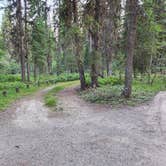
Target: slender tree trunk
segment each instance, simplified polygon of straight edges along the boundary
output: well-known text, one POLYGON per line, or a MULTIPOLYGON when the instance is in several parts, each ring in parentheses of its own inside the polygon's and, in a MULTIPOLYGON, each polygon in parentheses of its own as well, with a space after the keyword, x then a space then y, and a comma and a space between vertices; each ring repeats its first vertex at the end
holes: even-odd
POLYGON ((99 66, 98 62, 100 57, 99 56, 99 26, 100 10, 100 0, 95 0, 94 15, 94 21, 96 22, 97 26, 93 27, 95 29, 91 29, 90 32, 90 36, 92 40, 92 56, 91 54, 92 58, 91 71, 91 86, 94 87, 98 87, 98 80, 99 70, 99 66))
POLYGON ((106 63, 107 71, 107 77, 111 76, 112 74, 112 57, 113 57, 111 53, 109 51, 109 55, 107 55, 106 59, 107 59, 106 63))
POLYGON ((52 72, 52 62, 51 49, 51 40, 50 33, 48 30, 48 36, 49 40, 48 44, 49 42, 48 49, 47 62, 48 75, 49 74, 53 73, 52 72))
POLYGON ((45 1, 45 28, 48 41, 47 45, 48 49, 47 54, 46 52, 47 60, 47 73, 50 74, 51 74, 52 70, 52 64, 51 49, 51 43, 50 39, 51 41, 50 37, 49 26, 50 22, 50 18, 48 14, 49 10, 48 9, 47 3, 49 2, 46 0, 45 1))
POLYGON ((112 74, 112 63, 113 59, 116 55, 117 51, 117 41, 119 34, 118 30, 120 22, 120 18, 121 4, 121 0, 105 0, 108 2, 103 4, 103 5, 107 6, 105 7, 107 12, 105 14, 103 19, 105 19, 103 23, 104 24, 103 28, 104 26, 103 34, 104 32, 104 41, 105 39, 104 45, 106 52, 106 58, 107 72, 107 76, 111 76, 112 74))
POLYGON ((47 60, 47 62, 48 74, 51 74, 52 72, 52 59, 50 55, 50 53, 48 53, 47 60))
POLYGON ((106 55, 102 54, 102 65, 101 74, 104 79, 105 76, 105 56, 106 55))
POLYGON ((25 22, 25 30, 24 37, 25 51, 26 65, 27 79, 28 82, 30 82, 30 67, 29 62, 28 47, 28 35, 27 20, 27 0, 24 0, 25 16, 24 14, 25 22))
POLYGON ((48 51, 47 60, 47 64, 48 74, 51 74, 52 72, 52 63, 51 50, 51 44, 50 33, 48 30, 48 38, 49 40, 48 45, 49 43, 48 47, 48 51))
POLYGON ((126 50, 127 58, 126 62, 125 77, 125 85, 123 93, 126 98, 129 98, 131 96, 132 90, 132 83, 133 65, 133 60, 135 44, 136 36, 137 18, 137 10, 138 0, 127 0, 127 2, 126 2, 128 6, 127 8, 128 10, 127 12, 128 14, 127 34, 127 43, 126 50))
POLYGON ((21 75, 22 81, 25 81, 26 80, 25 75, 26 77, 25 72, 25 58, 24 43, 24 34, 23 30, 22 15, 22 9, 21 0, 17 0, 17 9, 16 14, 18 33, 18 40, 19 54, 21 66, 21 75))
POLYGON ((62 51, 60 42, 61 42, 59 38, 58 41, 59 39, 58 48, 57 53, 58 51, 58 53, 56 57, 57 64, 56 67, 56 72, 58 76, 61 74, 61 57, 60 56, 62 55, 62 51))
MULTIPOLYGON (((81 44, 80 37, 78 33, 79 32, 75 32, 75 37, 76 53, 76 58, 78 69, 79 74, 80 78, 80 80, 81 90, 85 90, 86 88, 86 82, 85 78, 84 69, 83 62, 81 56, 81 44)), ((75 26, 76 24, 78 28, 79 27, 78 18, 78 13, 77 0, 73 0, 73 8, 74 16, 74 20, 75 26)))
POLYGON ((37 68, 36 61, 34 61, 34 70, 33 68, 34 75, 34 79, 36 82, 37 76, 37 68))
POLYGON ((28 60, 27 58, 26 67, 27 71, 26 69, 27 72, 27 81, 30 82, 30 65, 28 60))

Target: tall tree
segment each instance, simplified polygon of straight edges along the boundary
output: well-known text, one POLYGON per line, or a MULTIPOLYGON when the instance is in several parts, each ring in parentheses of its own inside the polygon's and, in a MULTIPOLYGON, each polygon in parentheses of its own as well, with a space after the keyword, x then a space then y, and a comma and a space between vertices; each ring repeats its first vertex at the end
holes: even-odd
POLYGON ((108 43, 106 43, 107 46, 105 47, 108 47, 106 53, 107 61, 106 59, 107 69, 107 74, 109 77, 112 73, 112 63, 113 59, 117 53, 117 46, 119 34, 118 35, 118 30, 120 22, 121 6, 121 0, 108 0, 109 9, 108 14, 108 22, 106 26, 108 26, 106 33, 110 35, 105 35, 108 36, 108 43))
POLYGON ((18 43, 19 55, 21 66, 21 73, 22 81, 25 81, 26 80, 25 67, 25 58, 24 43, 24 33, 23 26, 22 11, 22 2, 21 0, 17 0, 16 3, 16 23, 17 27, 18 43))
POLYGON ((128 0, 126 1, 126 5, 127 23, 127 33, 126 50, 126 54, 127 58, 126 62, 125 77, 125 86, 123 91, 123 95, 127 98, 129 98, 131 96, 132 90, 132 83, 133 65, 133 59, 135 47, 136 37, 137 19, 137 18, 138 0, 128 0))
POLYGON ((25 26, 24 33, 24 45, 26 64, 27 79, 28 83, 30 80, 30 69, 29 58, 28 43, 28 39, 29 35, 28 30, 28 17, 27 19, 28 15, 28 6, 27 2, 29 1, 25 0, 24 1, 24 25, 25 23, 24 28, 25 26))
POLYGON ((74 21, 74 25, 75 23, 74 28, 75 28, 74 35, 76 50, 75 55, 76 53, 76 58, 78 69, 79 74, 80 78, 81 89, 84 90, 85 90, 86 86, 85 76, 84 72, 83 59, 81 53, 82 53, 81 48, 81 43, 80 39, 81 41, 80 37, 81 39, 80 34, 81 36, 80 32, 81 34, 80 27, 78 17, 78 2, 77 0, 73 0, 73 9, 74 21))
POLYGON ((100 22, 100 1, 98 0, 88 0, 85 7, 85 20, 86 26, 88 30, 89 46, 89 50, 91 58, 91 74, 90 72, 91 78, 91 86, 93 87, 97 87, 98 85, 99 68, 100 56, 100 47, 99 49, 100 44, 99 40, 100 22))
POLYGON ((32 58, 34 69, 34 75, 35 81, 38 73, 46 72, 46 56, 47 44, 45 27, 45 23, 43 19, 44 18, 38 18, 34 23, 32 31, 32 40, 31 44, 32 58))

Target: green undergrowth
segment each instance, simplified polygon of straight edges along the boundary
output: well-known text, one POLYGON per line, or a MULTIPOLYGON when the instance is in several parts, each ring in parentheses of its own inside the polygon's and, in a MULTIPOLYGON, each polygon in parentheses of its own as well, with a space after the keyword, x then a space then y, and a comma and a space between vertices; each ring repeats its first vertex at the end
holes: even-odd
POLYGON ((127 99, 122 96, 123 85, 109 85, 111 84, 101 85, 101 83, 99 88, 93 89, 91 88, 85 91, 80 93, 82 98, 89 102, 96 103, 110 104, 114 106, 120 106, 124 105, 135 106, 135 105, 143 103, 150 100, 154 97, 157 92, 166 90, 166 83, 161 78, 157 78, 153 84, 154 85, 150 85, 145 82, 136 80, 133 83, 133 89, 131 98, 127 99))
MULTIPOLYGON (((52 85, 59 82, 64 82, 68 83, 68 81, 78 80, 79 76, 78 74, 73 74, 75 73, 69 74, 65 73, 58 76, 54 75, 42 75, 37 79, 39 80, 34 81, 32 77, 30 82, 31 83, 25 83, 21 82, 21 78, 20 75, 8 75, 0 74, 0 111, 1 111, 5 110, 8 106, 16 100, 24 96, 32 94, 41 88, 52 85), (20 89, 18 93, 16 93, 16 88, 20 89), (4 93, 5 91, 6 95, 4 97, 4 93), (27 88, 27 84, 30 86, 28 87, 27 88)), ((51 99, 51 97, 47 99, 47 105, 56 105, 56 104, 53 97, 51 99)))
POLYGON ((62 74, 58 75, 60 76, 52 75, 41 75, 38 79, 39 82, 42 83, 49 83, 47 84, 52 83, 65 82, 78 80, 79 78, 79 74, 75 73, 66 73, 62 74))
POLYGON ((76 85, 79 85, 79 81, 75 80, 77 81, 71 81, 67 82, 57 83, 55 87, 45 95, 44 100, 45 105, 49 107, 55 107, 57 106, 57 102, 58 100, 56 95, 59 91, 63 90, 68 87, 76 85))
MULTIPOLYGON (((98 82, 100 86, 107 85, 122 85, 123 83, 124 82, 117 77, 113 76, 112 76, 110 77, 103 78, 99 77, 98 82)), ((89 85, 90 87, 91 80, 89 76, 86 76, 86 81, 87 85, 89 85)))
POLYGON ((7 94, 5 95, 7 96, 3 96, 2 91, 1 89, 0 91, 0 111, 1 111, 5 110, 8 106, 16 100, 19 99, 24 96, 32 94, 38 90, 44 87, 44 86, 39 87, 31 85, 30 86, 28 89, 25 84, 22 83, 21 88, 19 86, 20 90, 19 88, 19 93, 16 93, 16 91, 14 87, 12 88, 6 89, 7 94))

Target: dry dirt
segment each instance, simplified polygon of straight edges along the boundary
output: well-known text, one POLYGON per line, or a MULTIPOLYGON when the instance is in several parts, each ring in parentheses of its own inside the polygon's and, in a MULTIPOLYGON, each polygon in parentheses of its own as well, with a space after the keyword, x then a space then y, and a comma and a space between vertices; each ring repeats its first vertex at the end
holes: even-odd
POLYGON ((50 88, 38 92, 33 96, 24 98, 18 101, 14 104, 7 111, 0 113, 0 166, 166 166, 166 92, 159 92, 151 103, 136 107, 126 107, 118 109, 113 109, 106 105, 100 105, 87 103, 78 97, 74 88, 69 88, 63 91, 58 94, 59 100, 59 112, 50 112, 44 105, 42 101, 42 97, 50 88))

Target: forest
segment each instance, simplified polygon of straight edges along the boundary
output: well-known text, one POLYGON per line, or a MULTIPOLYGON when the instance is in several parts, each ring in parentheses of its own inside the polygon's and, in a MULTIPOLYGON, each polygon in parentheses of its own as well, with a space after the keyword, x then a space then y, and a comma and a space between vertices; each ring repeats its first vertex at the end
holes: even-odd
POLYGON ((105 0, 101 1, 94 0, 80 1, 69 0, 55 1, 26 0, 22 1, 13 0, 9 0, 1 7, 4 11, 1 28, 0 41, 1 57, 0 72, 2 76, 7 74, 12 75, 20 73, 22 82, 28 82, 39 80, 41 75, 58 76, 65 73, 70 74, 79 74, 81 91, 90 87, 94 88, 99 87, 99 78, 119 77, 119 83, 124 81, 124 87, 122 91, 122 95, 127 98, 131 97, 133 77, 143 79, 143 81, 145 76, 150 86, 159 77, 164 77, 166 66, 166 59, 165 4, 165 0, 126 1, 116 0, 109 1, 105 0))
MULTIPOLYGON (((70 0, 53 1, 45 0, 9 0, 3 2, 0 8, 3 12, 1 24, 0 37, 0 74, 1 108, 6 108, 9 103, 17 97, 23 95, 16 92, 22 88, 25 94, 38 89, 41 84, 52 84, 65 81, 80 80, 81 97, 88 101, 100 103, 118 104, 139 103, 149 100, 158 92, 166 88, 166 23, 165 16, 166 5, 164 0, 146 0, 142 1, 136 0, 129 0, 125 1, 121 0, 101 0, 103 1, 91 0, 84 1, 70 0)), ((54 103, 56 101, 49 101, 54 103)))
MULTIPOLYGON (((129 130, 127 126, 129 122, 133 121, 131 117, 135 118, 135 123, 131 125, 137 125, 142 117, 151 116, 157 117, 161 115, 159 124, 164 128, 166 119, 163 112, 166 108, 165 102, 166 96, 166 0, 0 0, 0 113, 6 112, 5 117, 12 115, 11 110, 15 110, 15 114, 19 121, 15 122, 23 128, 32 125, 40 126, 44 125, 43 119, 46 115, 42 112, 47 112, 49 116, 57 117, 62 116, 63 124, 68 122, 65 118, 69 114, 76 122, 80 118, 85 120, 77 122, 83 127, 78 127, 80 132, 85 129, 87 132, 86 123, 91 123, 91 119, 96 118, 95 125, 99 125, 97 119, 97 115, 92 116, 89 112, 96 110, 102 114, 98 119, 108 115, 108 124, 116 126, 121 120, 121 125, 125 120, 124 126, 128 135, 129 130), (160 112, 154 115, 155 111, 144 116, 148 111, 153 109, 160 112), (109 120, 111 114, 116 118, 109 120), (141 111, 134 113, 139 107, 141 111), (106 113, 105 110, 109 110, 111 113, 106 113), (86 109, 85 117, 82 115, 86 109), (140 106, 145 106, 145 110, 141 112, 144 109, 140 106), (134 111, 129 111, 128 106, 134 111), (112 113, 113 108, 116 113, 112 113), (116 124, 111 124, 114 120, 116 124), (79 118, 76 121, 75 116, 79 118), (81 123, 85 123, 84 127, 81 123)), ((156 161, 157 165, 152 160, 147 162, 146 166, 164 166, 162 157, 156 161)), ((85 161, 82 161, 82 165, 97 165, 97 159, 87 160, 96 162, 95 164, 85 163, 87 157, 84 156, 85 161)), ((134 139, 140 126, 133 126, 138 129, 132 130, 134 139)), ((45 166, 48 160, 44 160, 42 164, 38 163, 36 157, 35 164, 45 166)), ((0 158, 0 165, 11 161, 0 158)), ((63 165, 61 159, 57 157, 58 166, 63 165)), ((99 134, 90 124, 91 134, 95 131, 99 134)), ((135 166, 136 163, 132 164, 134 160, 129 162, 129 166, 135 166)), ((36 144, 34 139, 29 137, 29 141, 36 144)), ((104 158, 110 166, 110 158, 104 158)), ((108 165, 99 161, 100 165, 104 166, 108 165)), ((4 116, 0 114, 0 123, 4 116)), ((69 138, 66 132, 63 138, 69 138)), ((55 120, 54 125, 61 123, 55 120)), ((76 160, 78 156, 72 160, 78 164, 76 160)), ((55 165, 56 161, 54 162, 47 165, 55 165)), ((143 126, 141 132, 148 126, 143 126)), ((73 129, 70 134, 76 134, 73 129)), ((152 130, 147 128, 147 134, 152 130)), ((16 150, 22 146, 16 145, 16 150)), ((6 150, 4 156, 9 156, 6 150)), ((71 165, 66 160, 66 166, 71 165)), ((117 160, 113 165, 118 166, 117 160)), ((0 141, 1 139, 1 126, 0 128, 0 141)), ((41 128, 41 133, 46 131, 41 128)), ((127 161, 123 166, 128 166, 127 161)), ((48 123, 47 127, 52 131, 48 123)), ((15 161, 14 166, 19 164, 15 161)), ((9 116, 8 120, 12 121, 9 116)), ((148 144, 148 140, 144 141, 148 144)), ((16 158, 20 158, 15 154, 16 158)), ((27 160, 32 161, 32 158, 27 160)), ((56 142, 54 145, 58 146, 56 142)), ((97 144, 96 146, 101 150, 97 144)))

